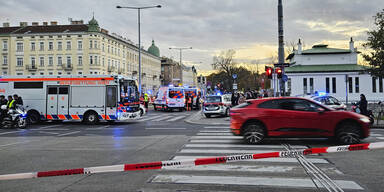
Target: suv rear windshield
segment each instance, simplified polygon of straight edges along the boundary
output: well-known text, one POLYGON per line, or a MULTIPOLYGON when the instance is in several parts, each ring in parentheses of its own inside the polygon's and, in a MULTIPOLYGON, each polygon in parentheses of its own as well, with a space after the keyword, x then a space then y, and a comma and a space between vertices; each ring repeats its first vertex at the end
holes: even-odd
POLYGON ((210 96, 206 97, 205 103, 206 102, 207 103, 220 103, 221 101, 221 96, 210 96))

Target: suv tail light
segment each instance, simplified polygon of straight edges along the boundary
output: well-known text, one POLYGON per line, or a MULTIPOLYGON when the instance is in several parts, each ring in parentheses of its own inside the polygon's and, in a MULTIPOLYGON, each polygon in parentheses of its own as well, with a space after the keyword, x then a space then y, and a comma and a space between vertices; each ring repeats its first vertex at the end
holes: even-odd
POLYGON ((225 103, 220 103, 217 105, 223 106, 224 104, 225 103))

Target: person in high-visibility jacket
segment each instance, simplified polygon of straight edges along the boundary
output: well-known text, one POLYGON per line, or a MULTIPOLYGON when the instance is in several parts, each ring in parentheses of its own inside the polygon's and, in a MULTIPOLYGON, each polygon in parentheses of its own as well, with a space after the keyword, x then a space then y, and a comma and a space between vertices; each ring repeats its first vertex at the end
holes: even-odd
POLYGON ((8 96, 7 109, 15 109, 16 107, 15 100, 11 97, 13 96, 8 96))
POLYGON ((148 110, 149 97, 147 93, 145 93, 144 96, 144 101, 145 109, 148 110))

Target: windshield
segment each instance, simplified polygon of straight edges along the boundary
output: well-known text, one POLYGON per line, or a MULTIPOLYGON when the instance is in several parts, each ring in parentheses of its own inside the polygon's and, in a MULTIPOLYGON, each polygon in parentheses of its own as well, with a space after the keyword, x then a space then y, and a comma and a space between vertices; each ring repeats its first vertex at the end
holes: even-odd
POLYGON ((221 101, 221 96, 208 96, 205 101, 207 102, 205 103, 220 103, 221 101))
POLYGON ((184 96, 184 92, 180 89, 169 89, 169 98, 183 98, 184 96))
POLYGON ((120 102, 126 103, 138 101, 138 90, 136 84, 137 83, 133 80, 122 80, 120 84, 120 102))

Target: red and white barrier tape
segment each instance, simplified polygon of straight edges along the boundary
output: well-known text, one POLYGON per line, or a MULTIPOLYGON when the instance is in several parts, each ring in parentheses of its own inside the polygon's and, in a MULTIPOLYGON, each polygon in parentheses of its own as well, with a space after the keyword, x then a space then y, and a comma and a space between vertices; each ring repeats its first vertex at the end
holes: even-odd
POLYGON ((144 163, 132 164, 126 164, 107 166, 103 166, 83 168, 74 169, 60 170, 38 172, 24 173, 0 175, 0 180, 7 180, 22 179, 43 177, 60 176, 66 175, 87 174, 98 173, 115 172, 132 171, 137 170, 160 169, 166 169, 170 167, 182 167, 203 165, 224 163, 231 162, 243 161, 252 159, 273 158, 279 157, 283 158, 290 157, 294 157, 297 155, 305 155, 327 153, 332 153, 350 151, 380 149, 384 148, 384 142, 378 142, 374 143, 370 143, 349 145, 328 147, 316 148, 312 148, 300 150, 275 152, 254 154, 247 154, 227 156, 223 156, 206 158, 188 159, 184 160, 164 161, 144 163))

